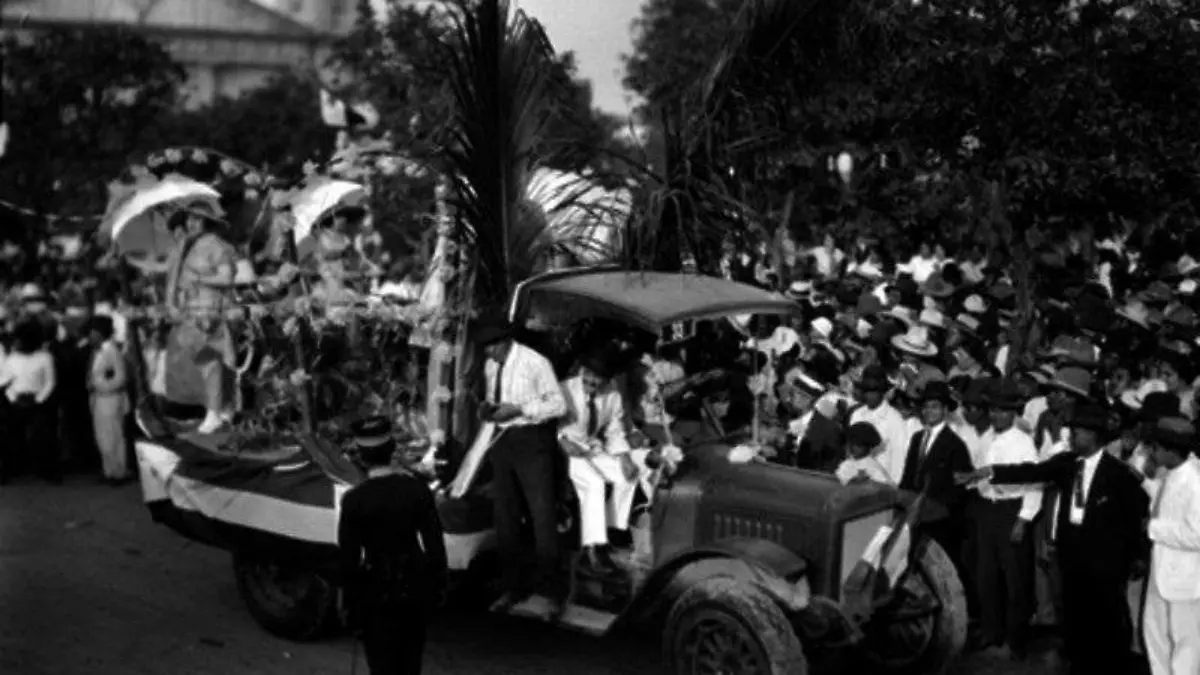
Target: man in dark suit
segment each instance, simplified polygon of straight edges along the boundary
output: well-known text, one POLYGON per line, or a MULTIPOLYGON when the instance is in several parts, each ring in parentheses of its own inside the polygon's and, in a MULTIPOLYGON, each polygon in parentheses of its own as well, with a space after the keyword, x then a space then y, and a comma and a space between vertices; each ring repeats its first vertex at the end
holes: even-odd
POLYGON ((921 391, 921 417, 923 428, 911 437, 899 488, 904 490, 925 493, 926 500, 918 528, 920 532, 938 542, 954 563, 962 578, 970 578, 963 573, 962 553, 964 549, 965 523, 962 515, 965 510, 967 491, 955 482, 956 473, 970 471, 973 466, 966 444, 947 423, 947 416, 955 404, 948 384, 943 381, 931 381, 921 391))
POLYGON ((1073 452, 1060 454, 1042 462, 987 467, 959 476, 960 483, 988 480, 998 484, 1052 483, 1060 489, 1063 499, 1059 502, 1054 535, 1063 578, 1064 644, 1072 675, 1087 675, 1106 672, 1131 672, 1131 659, 1128 648, 1131 623, 1126 596, 1127 583, 1146 557, 1147 543, 1143 525, 1148 514, 1149 499, 1135 473, 1119 460, 1102 450, 1109 427, 1107 410, 1097 405, 1082 405, 1075 410, 1070 421, 1070 439, 1073 452))
POLYGON ((346 585, 347 624, 360 636, 371 675, 420 675, 429 612, 441 599, 446 584, 447 562, 442 530, 433 495, 427 485, 415 475, 392 466, 396 445, 388 419, 374 416, 357 424, 355 430, 359 460, 367 468, 368 479, 348 491, 343 497, 338 528, 340 570, 346 585))

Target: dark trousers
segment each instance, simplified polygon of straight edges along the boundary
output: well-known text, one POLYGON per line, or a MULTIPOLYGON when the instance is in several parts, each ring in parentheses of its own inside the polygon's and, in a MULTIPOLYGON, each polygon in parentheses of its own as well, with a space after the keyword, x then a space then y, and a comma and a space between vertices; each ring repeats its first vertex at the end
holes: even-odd
POLYGON ((1128 672, 1130 656, 1130 638, 1132 627, 1126 595, 1128 581, 1120 575, 1098 572, 1091 551, 1081 550, 1071 542, 1070 528, 1064 528, 1059 532, 1058 551, 1062 572, 1064 650, 1069 661, 1071 675, 1092 675, 1096 673, 1128 672))
POLYGON ((0 467, 0 479, 6 480, 22 470, 32 466, 41 478, 54 482, 61 481, 61 453, 57 441, 57 410, 52 402, 34 403, 26 397, 7 407, 7 448, 0 467))
POLYGON ((364 611, 361 637, 370 675, 417 675, 421 672, 427 632, 427 609, 418 603, 406 603, 401 605, 370 608, 364 611))
POLYGON ((979 618, 978 577, 980 550, 978 525, 981 514, 983 499, 978 493, 972 491, 968 496, 965 503, 964 512, 965 527, 961 555, 962 566, 959 570, 970 619, 975 620, 979 618))
POLYGON ((982 638, 989 644, 1006 644, 1015 651, 1024 651, 1028 642, 1029 623, 1033 609, 1033 531, 1028 531, 1022 543, 1011 542, 1011 533, 1018 518, 1022 503, 1021 499, 994 501, 981 499, 976 522, 976 540, 978 547, 976 574, 977 590, 980 603, 980 621, 982 638))
POLYGON ((531 590, 555 597, 562 596, 559 569, 559 553, 556 518, 557 493, 554 468, 554 454, 557 450, 554 429, 551 425, 512 427, 504 430, 489 452, 489 458, 493 468, 493 497, 494 519, 501 566, 501 587, 507 592, 521 594, 531 590), (527 573, 527 550, 522 523, 527 517, 532 527, 534 553, 536 561, 536 579, 530 584, 527 573))

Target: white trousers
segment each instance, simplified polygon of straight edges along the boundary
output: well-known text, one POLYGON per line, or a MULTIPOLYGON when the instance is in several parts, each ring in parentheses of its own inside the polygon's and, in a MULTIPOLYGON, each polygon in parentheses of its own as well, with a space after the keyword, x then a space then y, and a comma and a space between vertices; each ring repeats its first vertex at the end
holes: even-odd
POLYGON ((1162 599, 1152 579, 1147 582, 1145 612, 1143 618, 1143 628, 1147 654, 1153 675, 1195 675, 1200 672, 1200 600, 1173 602, 1162 599))
MULTIPOLYGON (((620 457, 611 455, 599 454, 588 458, 568 457, 568 475, 574 486, 579 501, 581 542, 582 546, 602 545, 608 543, 607 528, 627 530, 634 499, 639 482, 638 476, 631 480, 625 477, 620 457), (606 485, 613 485, 611 497, 605 501, 606 485)), ((631 455, 639 474, 645 474, 644 460, 646 453, 634 450, 631 455)))

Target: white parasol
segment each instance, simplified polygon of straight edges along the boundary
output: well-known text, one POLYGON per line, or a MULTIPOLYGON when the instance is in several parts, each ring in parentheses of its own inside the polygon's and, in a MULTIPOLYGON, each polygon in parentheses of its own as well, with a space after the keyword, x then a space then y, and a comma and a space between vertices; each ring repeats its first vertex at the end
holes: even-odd
POLYGON ((116 184, 110 187, 110 201, 100 228, 101 235, 108 238, 120 254, 141 254, 151 258, 166 256, 175 241, 167 228, 167 218, 177 209, 205 205, 216 215, 224 213, 219 205, 220 194, 209 185, 177 174, 170 174, 160 179, 148 179, 129 185, 116 184))
POLYGON ((325 178, 320 178, 313 181, 293 193, 287 201, 293 217, 293 230, 297 248, 313 234, 314 225, 324 216, 339 207, 361 207, 368 197, 364 185, 355 182, 325 178))

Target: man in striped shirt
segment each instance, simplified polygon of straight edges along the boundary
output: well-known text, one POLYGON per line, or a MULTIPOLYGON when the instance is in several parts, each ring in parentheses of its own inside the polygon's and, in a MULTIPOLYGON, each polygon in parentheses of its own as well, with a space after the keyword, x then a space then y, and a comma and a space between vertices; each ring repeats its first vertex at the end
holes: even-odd
POLYGON ((509 327, 499 322, 480 326, 476 338, 487 354, 485 369, 486 398, 481 407, 481 419, 496 426, 493 444, 488 454, 494 473, 492 487, 496 536, 501 559, 501 585, 505 592, 493 607, 494 611, 506 611, 535 590, 551 600, 550 614, 561 614, 565 594, 558 571, 559 556, 556 519, 556 488, 554 462, 557 445, 557 420, 566 414, 567 407, 552 365, 545 356, 513 339, 509 327), (527 515, 532 526, 537 567, 536 580, 529 584, 524 567, 524 548, 521 522, 527 515))

